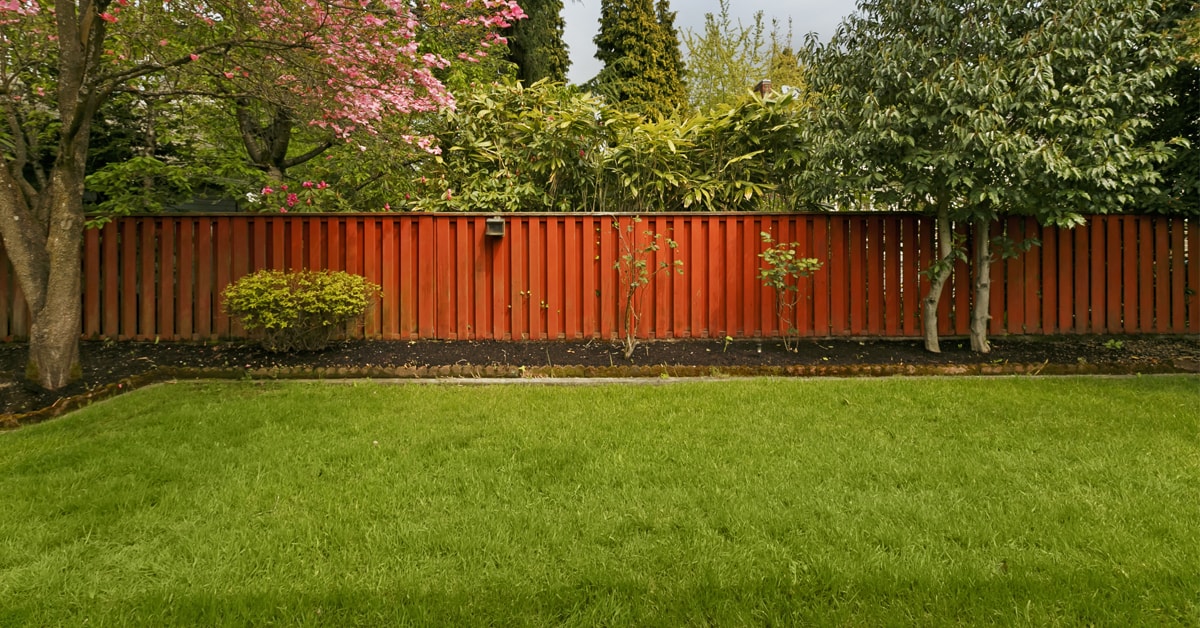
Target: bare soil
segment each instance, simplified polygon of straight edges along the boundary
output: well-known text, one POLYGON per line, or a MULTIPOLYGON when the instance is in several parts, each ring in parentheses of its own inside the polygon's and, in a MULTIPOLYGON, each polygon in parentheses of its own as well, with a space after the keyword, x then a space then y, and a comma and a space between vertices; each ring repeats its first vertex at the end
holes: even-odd
POLYGON ((685 339, 642 343, 627 361, 618 343, 606 340, 538 341, 346 341, 314 353, 273 354, 246 343, 215 343, 84 342, 81 346, 82 378, 64 390, 49 392, 23 382, 27 346, 22 343, 0 343, 0 425, 13 425, 49 417, 98 398, 161 379, 188 377, 561 377, 785 375, 824 376, 940 374, 1195 372, 1200 361, 1200 336, 1057 336, 1053 337, 995 337, 991 354, 972 353, 963 339, 942 339, 942 354, 927 353, 919 340, 840 339, 801 339, 795 352, 785 350, 780 339, 753 340, 685 339))

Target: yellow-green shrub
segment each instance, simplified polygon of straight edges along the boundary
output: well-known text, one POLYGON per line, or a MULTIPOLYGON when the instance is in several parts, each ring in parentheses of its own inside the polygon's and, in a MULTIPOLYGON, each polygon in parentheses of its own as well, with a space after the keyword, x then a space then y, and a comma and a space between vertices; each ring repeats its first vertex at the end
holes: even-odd
POLYGON ((271 352, 322 350, 346 323, 362 316, 380 293, 380 287, 360 276, 340 271, 288 271, 262 270, 247 275, 228 286, 223 293, 225 311, 238 319, 247 331, 262 331, 262 346, 271 352))

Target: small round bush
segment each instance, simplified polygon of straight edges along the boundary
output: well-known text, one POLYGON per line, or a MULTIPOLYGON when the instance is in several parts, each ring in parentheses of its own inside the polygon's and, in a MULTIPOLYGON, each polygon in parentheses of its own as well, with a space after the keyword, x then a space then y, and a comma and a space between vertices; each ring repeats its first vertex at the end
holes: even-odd
POLYGON ((380 287, 360 276, 340 271, 293 271, 261 270, 245 276, 228 286, 223 292, 225 312, 238 319, 247 331, 261 332, 262 347, 277 352, 322 350, 347 323, 362 316, 380 293, 380 287))

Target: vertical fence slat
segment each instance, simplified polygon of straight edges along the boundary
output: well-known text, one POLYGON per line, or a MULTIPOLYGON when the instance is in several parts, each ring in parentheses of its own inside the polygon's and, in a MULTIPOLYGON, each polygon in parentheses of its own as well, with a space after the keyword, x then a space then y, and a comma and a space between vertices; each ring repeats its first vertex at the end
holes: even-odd
POLYGON ((215 283, 213 287, 212 300, 213 309, 215 314, 215 334, 220 337, 230 336, 231 331, 231 324, 228 316, 220 305, 219 296, 225 288, 233 279, 233 261, 235 254, 235 248, 226 244, 231 242, 232 222, 233 218, 223 217, 216 220, 216 238, 214 242, 215 272, 215 283))
POLYGON ((1170 313, 1170 265, 1168 221, 1164 218, 1159 217, 1154 220, 1154 277, 1155 293, 1154 316, 1154 332, 1166 332, 1170 327, 1169 321, 1170 313))
MULTIPOLYGON (((1019 254, 1005 260, 1002 319, 998 321, 994 320, 996 331, 990 333, 1021 333, 1027 324, 1025 320, 1025 297, 1026 293, 1025 272, 1026 254, 1019 254)), ((1007 236, 1017 245, 1024 242, 1024 217, 1010 217, 1007 221, 1007 236)), ((991 289, 997 289, 994 284, 991 289)))
POLYGON ((177 266, 175 246, 175 226, 176 220, 172 218, 163 218, 160 223, 158 275, 158 320, 155 338, 170 339, 175 339, 175 315, 174 290, 177 279, 176 275, 179 270, 177 266))
POLYGON ((865 332, 870 335, 882 334, 884 330, 883 317, 886 308, 884 287, 885 277, 885 259, 883 224, 880 219, 869 220, 867 231, 867 238, 868 246, 866 250, 868 261, 866 279, 868 291, 866 302, 867 311, 865 332))
POLYGON ((212 218, 199 218, 196 233, 196 305, 196 310, 194 314, 196 321, 196 333, 202 339, 207 339, 213 336, 214 314, 212 310, 212 300, 215 262, 212 247, 212 239, 214 224, 212 218))
POLYGON ((1058 230, 1048 226, 1042 228, 1040 236, 1042 241, 1041 252, 1041 274, 1042 292, 1039 300, 1042 306, 1041 315, 1041 332, 1048 334, 1058 332, 1058 288, 1058 230))
POLYGON ((1089 221, 1085 227, 1089 229, 1090 243, 1090 275, 1091 283, 1090 322, 1087 332, 1092 333, 1101 333, 1107 328, 1107 318, 1106 314, 1107 304, 1106 296, 1107 288, 1105 284, 1106 268, 1105 224, 1102 216, 1089 221))
POLYGON ((741 287, 742 295, 740 301, 742 307, 739 315, 743 332, 747 337, 761 336, 760 311, 759 305, 762 299, 759 295, 763 288, 755 281, 757 255, 761 241, 760 229, 755 226, 752 215, 739 215, 737 221, 739 225, 737 243, 740 253, 736 256, 738 272, 737 279, 741 287))
POLYGON ((251 253, 252 264, 249 270, 252 272, 265 269, 267 268, 268 250, 270 243, 268 227, 268 218, 258 216, 249 221, 251 246, 252 254, 251 253))
POLYGON ((1155 270, 1153 256, 1154 247, 1153 236, 1153 223, 1149 220, 1139 221, 1137 242, 1138 252, 1138 295, 1139 331, 1146 332, 1153 330, 1154 320, 1154 276, 1155 270))
POLYGON ((563 333, 560 314, 563 307, 564 294, 562 288, 563 263, 565 251, 562 246, 562 230, 563 222, 559 216, 546 218, 545 229, 545 262, 543 266, 546 285, 546 289, 543 299, 538 305, 545 318, 546 337, 550 339, 560 338, 563 333))
POLYGON ((102 276, 104 305, 102 312, 103 319, 102 331, 104 338, 115 339, 120 335, 120 281, 121 277, 119 265, 119 228, 117 222, 113 221, 106 224, 101 230, 103 255, 100 271, 102 276))
POLYGON ((882 287, 885 298, 882 309, 883 325, 881 332, 888 336, 896 336, 900 334, 903 318, 901 310, 901 300, 903 291, 900 284, 901 270, 901 242, 900 237, 901 223, 899 218, 889 217, 884 223, 884 238, 882 252, 884 256, 885 267, 882 287))
POLYGON ((141 223, 141 234, 139 255, 140 259, 139 293, 141 298, 138 330, 136 338, 144 340, 153 338, 155 334, 156 310, 156 292, 154 288, 156 280, 156 235, 157 227, 155 219, 147 219, 141 223))
POLYGON ((815 248, 811 254, 821 262, 821 270, 818 270, 812 281, 812 334, 822 337, 829 335, 829 264, 830 260, 829 245, 829 216, 821 215, 812 220, 812 244, 815 248))
POLYGON ((422 301, 417 275, 419 267, 419 256, 424 253, 420 247, 419 225, 422 218, 407 215, 399 227, 399 239, 397 245, 397 250, 400 260, 397 270, 399 286, 397 297, 399 301, 399 325, 398 332, 401 338, 418 337, 420 332, 419 313, 422 301))
POLYGON ((1200 220, 1194 217, 1185 222, 1188 228, 1187 241, 1188 245, 1187 254, 1187 284, 1186 288, 1188 321, 1187 326, 1188 331, 1192 333, 1200 333, 1200 220))
POLYGON ((1121 232, 1121 251, 1122 277, 1121 281, 1123 310, 1122 315, 1122 330, 1126 333, 1135 333, 1139 327, 1137 306, 1138 296, 1138 259, 1136 222, 1134 216, 1120 216, 1121 232))
POLYGON ((526 291, 526 297, 523 304, 527 314, 529 338, 534 339, 541 339, 545 337, 543 321, 543 314, 540 304, 545 298, 545 249, 546 239, 544 219, 534 217, 528 221, 528 250, 527 261, 528 283, 526 291))
POLYGON ((920 291, 919 272, 921 271, 919 253, 922 243, 919 237, 919 219, 913 215, 900 218, 900 226, 898 251, 901 256, 901 275, 898 286, 902 292, 902 302, 903 336, 914 336, 920 333, 919 317, 920 303, 920 291))
POLYGON ((84 304, 82 313, 83 317, 83 332, 86 337, 93 338, 99 335, 101 319, 101 292, 102 286, 100 276, 100 230, 90 228, 85 230, 83 252, 83 277, 82 288, 84 304))
POLYGON ((1104 216, 1103 220, 1105 231, 1105 277, 1104 282, 1107 288, 1105 327, 1108 333, 1119 333, 1122 329, 1122 317, 1123 313, 1122 300, 1122 281, 1124 276, 1122 265, 1120 219, 1114 216, 1104 216))
POLYGON ((1171 314, 1170 331, 1177 333, 1181 333, 1187 330, 1185 305, 1186 297, 1186 267, 1184 261, 1185 236, 1182 218, 1172 218, 1170 228, 1171 298, 1171 314))
MULTIPOLYGON (((365 218, 363 222, 362 237, 363 265, 363 276, 371 283, 382 286, 384 282, 381 275, 379 261, 379 255, 382 248, 382 243, 380 238, 379 219, 372 215, 365 218)), ((382 302, 377 298, 366 314, 364 333, 367 338, 377 338, 381 336, 381 322, 383 313, 382 302)))
MULTIPOLYGON (((669 256, 668 263, 672 265, 675 259, 683 262, 682 275, 673 265, 667 271, 670 278, 668 294, 672 314, 668 335, 675 337, 683 337, 692 335, 689 331, 689 310, 692 305, 692 299, 689 293, 689 269, 686 261, 688 249, 668 249, 669 256)), ((690 246, 690 232, 689 225, 694 221, 685 221, 681 215, 670 218, 670 237, 681 247, 690 246)))
POLYGON ((582 249, 580 239, 587 236, 581 232, 582 226, 581 221, 565 218, 559 218, 560 228, 563 235, 562 245, 563 272, 560 288, 561 292, 560 297, 554 308, 561 321, 562 336, 568 339, 575 339, 582 336, 580 328, 580 313, 583 296, 580 292, 583 281, 581 269, 584 263, 581 259, 582 249))
MULTIPOLYGON (((1041 256, 1044 251, 1040 246, 1032 245, 1024 253, 1024 304, 1023 325, 1020 329, 1010 330, 1010 333, 1030 333, 1039 331, 1042 325, 1039 315, 1039 308, 1042 301, 1042 287, 1039 280, 1039 270, 1041 266, 1041 256)), ((1038 239, 1038 226, 1036 220, 1028 218, 1022 222, 1023 227, 1022 242, 1038 239)))
POLYGON ((1083 226, 1074 228, 1072 232, 1075 258, 1074 267, 1074 331, 1081 333, 1088 331, 1090 318, 1089 313, 1090 296, 1089 270, 1090 266, 1089 261, 1088 231, 1083 226))
POLYGON ((177 337, 184 340, 194 340, 195 278, 196 265, 195 260, 195 235, 194 220, 189 217, 183 217, 179 222, 178 239, 178 267, 176 273, 178 281, 178 314, 176 330, 177 337))

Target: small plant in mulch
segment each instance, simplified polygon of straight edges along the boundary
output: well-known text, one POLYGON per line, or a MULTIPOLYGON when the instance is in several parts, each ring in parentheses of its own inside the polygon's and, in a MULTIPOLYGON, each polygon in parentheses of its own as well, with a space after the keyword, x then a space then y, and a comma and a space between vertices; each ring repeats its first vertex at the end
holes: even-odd
POLYGON ((768 232, 760 232, 761 240, 769 247, 758 255, 767 265, 759 270, 759 278, 765 285, 773 290, 775 295, 776 314, 781 325, 781 333, 785 349, 794 353, 797 349, 798 331, 795 324, 797 305, 802 297, 799 287, 799 279, 813 274, 822 267, 822 262, 814 258, 800 257, 797 252, 800 246, 799 242, 783 243, 776 243, 768 232))
POLYGON ((677 249, 677 242, 647 229, 639 235, 636 231, 636 226, 642 220, 635 216, 623 232, 616 220, 611 224, 619 234, 621 254, 613 269, 618 271, 623 301, 623 356, 630 360, 639 342, 636 335, 642 313, 641 291, 654 275, 673 269, 683 275, 683 262, 677 259, 672 262, 659 261, 657 265, 651 266, 650 257, 660 250, 664 244, 671 250, 677 249))
POLYGON ((245 330, 258 333, 261 345, 271 352, 312 351, 323 349, 350 322, 362 317, 381 293, 380 287, 360 276, 341 271, 291 271, 261 270, 245 276, 228 286, 223 293, 225 311, 239 320, 245 330))

